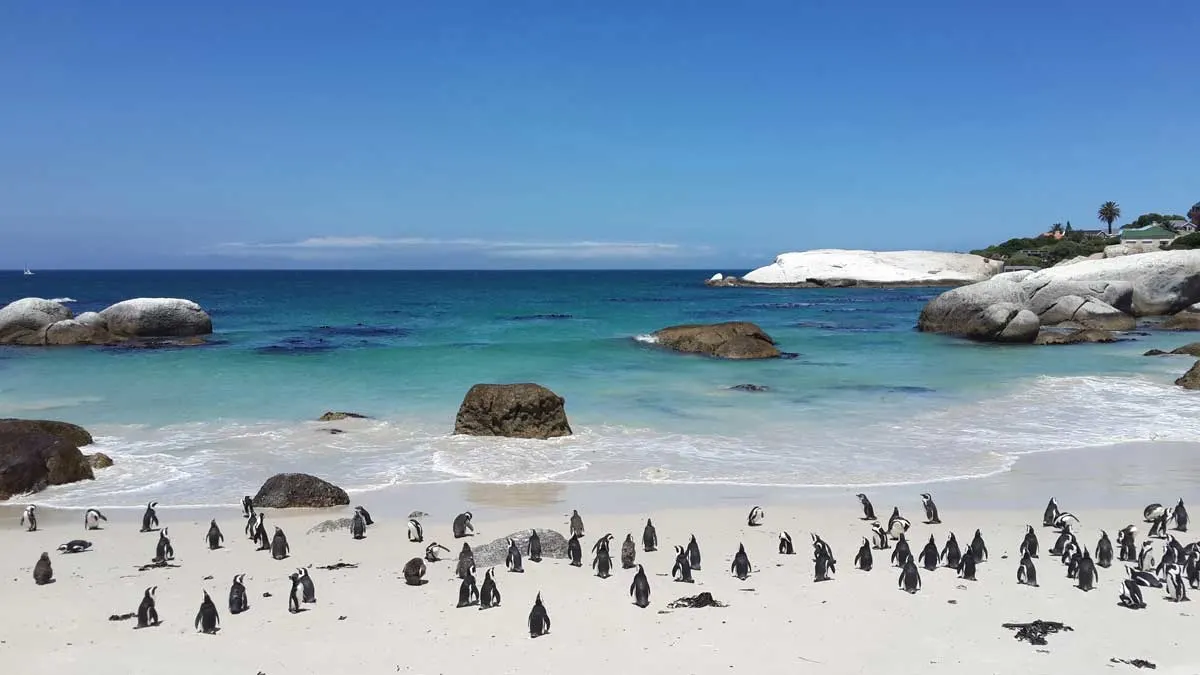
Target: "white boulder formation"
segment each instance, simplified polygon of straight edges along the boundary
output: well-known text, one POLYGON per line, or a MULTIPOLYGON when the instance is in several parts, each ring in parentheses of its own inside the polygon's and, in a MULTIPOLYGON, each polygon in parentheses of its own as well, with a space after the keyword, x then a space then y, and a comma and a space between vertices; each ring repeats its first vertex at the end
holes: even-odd
POLYGON ((1003 269, 1003 263, 972 254, 929 251, 881 251, 825 249, 785 253, 778 256, 772 264, 753 270, 739 280, 746 285, 811 286, 855 286, 960 285, 988 279, 1003 269))

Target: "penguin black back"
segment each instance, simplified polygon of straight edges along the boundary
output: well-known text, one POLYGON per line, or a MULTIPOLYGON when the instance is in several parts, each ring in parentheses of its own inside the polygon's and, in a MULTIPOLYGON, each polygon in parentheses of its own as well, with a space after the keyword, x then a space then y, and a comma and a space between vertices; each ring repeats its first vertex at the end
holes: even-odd
POLYGON ((856 495, 860 502, 863 512, 862 520, 872 521, 877 519, 872 504, 866 495, 862 493, 856 495))
POLYGON ((243 518, 250 518, 254 515, 255 511, 252 498, 248 495, 244 495, 242 499, 243 518))
POLYGON ((485 578, 479 593, 479 600, 481 608, 492 608, 500 605, 501 597, 494 579, 494 568, 490 568, 485 574, 485 578))
POLYGON ((751 572, 751 564, 743 544, 740 543, 738 550, 735 554, 731 567, 731 573, 735 575, 739 580, 746 580, 751 572))
POLYGON ((793 541, 790 534, 784 530, 779 536, 779 553, 785 555, 794 555, 795 553, 793 541))
POLYGON ((974 556, 973 549, 969 548, 962 556, 958 569, 958 575, 961 579, 976 581, 976 560, 974 556))
POLYGON ((695 535, 692 534, 686 549, 690 566, 692 570, 698 571, 701 570, 701 553, 695 535))
POLYGON ((935 570, 938 566, 940 558, 938 547, 935 540, 934 535, 931 534, 927 543, 924 547, 920 555, 920 560, 923 567, 927 570, 931 571, 935 570))
POLYGON ((911 549, 903 533, 902 532, 891 555, 891 561, 895 567, 904 567, 908 561, 912 559, 911 549))
POLYGON ((538 593, 528 619, 528 623, 531 637, 535 638, 549 633, 551 623, 546 609, 541 598, 540 593, 538 593))
POLYGON ((273 559, 278 560, 286 559, 290 554, 290 548, 286 536, 280 527, 276 526, 275 531, 270 544, 271 552, 273 559))
POLYGON ((988 558, 988 551, 980 530, 977 529, 971 544, 971 551, 976 563, 984 561, 988 558))
POLYGON ((208 593, 204 591, 202 602, 195 620, 195 628, 206 634, 215 634, 219 628, 219 616, 215 605, 208 593))
POLYGON ((366 525, 370 526, 375 524, 371 515, 363 506, 360 505, 355 507, 355 512, 362 516, 366 525))
POLYGON ((155 596, 157 588, 156 586, 146 589, 142 600, 138 607, 137 616, 137 628, 144 628, 153 626, 157 626, 160 622, 156 608, 155 596))
POLYGON ((947 541, 941 553, 941 557, 947 567, 957 569, 961 560, 961 551, 956 538, 953 532, 948 534, 947 541))
POLYGON ((569 523, 571 535, 580 537, 584 536, 584 526, 583 521, 577 510, 573 510, 569 523))
POLYGON ((864 537, 863 542, 858 551, 854 559, 854 565, 859 569, 865 571, 870 571, 873 566, 873 557, 870 542, 868 538, 864 537))
POLYGON ((643 548, 645 552, 652 552, 657 550, 658 540, 656 532, 656 529, 652 523, 651 519, 647 519, 643 534, 643 548))
POLYGON ((641 608, 645 608, 649 605, 650 589, 648 579, 644 571, 643 566, 639 564, 637 573, 634 576, 630 589, 630 595, 634 597, 634 604, 641 608))
POLYGON ((461 608, 473 605, 478 604, 479 600, 479 592, 474 575, 469 573, 463 579, 460 585, 457 608, 461 608))
POLYGON ((287 577, 291 582, 291 586, 288 599, 288 609, 290 613, 298 613, 302 611, 300 606, 301 600, 301 594, 299 577, 299 573, 293 573, 287 577))
POLYGON ((210 527, 206 535, 206 539, 210 550, 215 550, 220 548, 223 542, 224 538, 214 518, 210 523, 210 527))
POLYGON ((1057 505, 1056 500, 1052 497, 1049 501, 1044 511, 1043 524, 1044 527, 1052 527, 1057 519, 1060 512, 1057 505))
POLYGON ((353 540, 360 540, 365 538, 366 526, 366 521, 360 512, 356 511, 352 517, 350 526, 350 530, 353 540))
POLYGON ((473 521, 473 514, 468 511, 460 514, 455 518, 452 525, 453 535, 456 539, 468 536, 468 533, 474 534, 473 521))
POLYGON ((1020 548, 1020 552, 1025 555, 1027 552, 1030 558, 1037 558, 1039 551, 1039 542, 1033 527, 1027 524, 1027 529, 1020 548))
POLYGON ((153 561, 159 564, 164 564, 168 561, 174 559, 174 554, 173 547, 169 538, 168 533, 169 528, 163 528, 159 531, 160 537, 156 545, 156 555, 153 561))
POLYGON ((403 574, 406 584, 413 586, 421 585, 422 580, 426 573, 426 568, 425 561, 418 557, 410 559, 403 569, 403 574))
POLYGON ((531 562, 542 562, 542 548, 539 535, 537 534, 536 530, 532 530, 528 542, 528 557, 531 562))
MULTIPOLYGON (((601 545, 594 548, 595 555, 592 566, 596 572, 596 576, 605 579, 611 575, 612 563, 608 545, 601 545)), ((603 542, 604 538, 599 541, 603 542)))
POLYGON ((33 576, 36 585, 45 585, 53 582, 53 571, 50 559, 47 552, 43 552, 36 563, 33 570, 33 576))
POLYGON ((568 542, 568 556, 570 560, 570 565, 578 567, 582 566, 582 551, 578 535, 572 535, 568 542))
POLYGON ((156 513, 157 502, 149 502, 143 515, 141 532, 149 532, 158 527, 159 523, 156 513))
POLYGON ((229 594, 229 610, 231 614, 236 615, 249 610, 248 598, 244 582, 244 574, 234 575, 229 594))
POLYGON ((1188 532, 1189 516, 1182 498, 1180 498, 1175 508, 1174 515, 1175 527, 1174 529, 1181 532, 1188 532))
POLYGON ((672 569, 672 576, 676 582, 694 583, 691 573, 692 569, 690 565, 689 557, 685 548, 676 545, 676 556, 674 565, 672 569))
POLYGON ((1035 587, 1038 586, 1035 566, 1031 557, 1028 552, 1024 552, 1018 566, 1017 579, 1018 583, 1035 587))
POLYGON ((1080 590, 1089 591, 1094 589, 1097 578, 1097 571, 1094 563, 1089 553, 1085 550, 1084 554, 1082 555, 1076 571, 1077 586, 1080 590))
POLYGON ((631 569, 634 567, 636 555, 636 545, 633 540, 631 533, 627 533, 626 538, 622 544, 621 553, 621 561, 623 569, 631 569))
POLYGON ((914 561, 910 558, 908 562, 902 570, 899 577, 898 584, 901 589, 911 594, 918 592, 921 587, 921 582, 919 572, 914 561))

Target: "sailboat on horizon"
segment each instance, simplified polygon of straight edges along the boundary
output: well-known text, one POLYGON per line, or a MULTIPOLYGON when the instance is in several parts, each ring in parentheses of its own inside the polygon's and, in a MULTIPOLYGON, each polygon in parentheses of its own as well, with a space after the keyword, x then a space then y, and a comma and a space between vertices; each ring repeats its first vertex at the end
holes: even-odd
POLYGON ((23 275, 26 276, 30 276, 34 275, 34 271, 33 273, 29 268, 27 264, 24 269, 23 275))

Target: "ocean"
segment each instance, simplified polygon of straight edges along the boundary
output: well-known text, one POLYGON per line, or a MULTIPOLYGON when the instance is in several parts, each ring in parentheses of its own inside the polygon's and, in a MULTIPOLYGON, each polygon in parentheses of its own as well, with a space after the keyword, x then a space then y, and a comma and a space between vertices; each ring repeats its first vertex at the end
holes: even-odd
POLYGON ((704 287, 705 271, 540 271, 484 272, 342 271, 50 271, 0 280, 0 305, 27 296, 62 299, 78 314, 135 296, 194 299, 211 313, 216 331, 207 346, 174 349, 0 348, 0 416, 59 419, 85 425, 117 463, 89 482, 51 488, 36 499, 50 506, 131 506, 157 499, 177 505, 229 504, 252 492, 273 472, 300 471, 320 475, 354 493, 398 485, 451 482, 708 484, 814 487, 880 486, 983 477, 1006 471, 1021 454, 1152 440, 1195 440, 1200 434, 1193 398, 1171 383, 1190 363, 1184 359, 1142 357, 1147 348, 1174 348, 1187 339, 1153 332, 1119 344, 1030 347, 983 345, 914 331, 921 306, 942 289, 713 289, 704 287), (451 433, 461 396, 476 382, 542 383, 565 398, 575 436, 547 441, 455 437, 451 433), (729 362, 669 353, 643 340, 647 332, 676 323, 756 321, 795 359, 729 362), (371 420, 317 423, 326 410, 358 411, 371 420), (730 389, 739 383, 766 386, 768 391, 754 393, 730 389))

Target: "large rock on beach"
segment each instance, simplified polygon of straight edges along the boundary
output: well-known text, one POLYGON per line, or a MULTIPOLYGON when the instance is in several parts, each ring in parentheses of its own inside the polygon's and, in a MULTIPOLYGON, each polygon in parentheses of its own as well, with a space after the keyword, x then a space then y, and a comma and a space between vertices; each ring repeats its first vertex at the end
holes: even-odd
POLYGON ((946 334, 982 341, 1030 343, 1036 339, 1040 328, 1040 321, 1035 313, 1025 307, 1028 299, 1019 277, 1000 275, 987 281, 953 289, 932 300, 923 308, 918 320, 918 330, 946 334))
POLYGON ((62 304, 39 298, 25 298, 13 302, 0 309, 0 344, 31 345, 45 345, 45 334, 47 327, 54 323, 72 318, 72 312, 62 304))
MULTIPOLYGON (((1001 271, 1004 263, 971 254, 930 251, 883 251, 820 249, 779 254, 772 264, 748 272, 740 281, 755 285, 810 285, 826 287, 908 285, 956 285, 981 281, 1001 271)), ((709 280, 715 285, 724 282, 724 278, 709 280)))
POLYGON ((671 326, 652 333, 655 344, 675 351, 698 354, 723 359, 759 359, 778 358, 781 354, 773 339, 758 326, 748 322, 728 322, 716 324, 699 324, 671 326))
POLYGON ((254 506, 265 508, 322 508, 349 504, 349 497, 344 490, 324 480, 307 474, 292 473, 274 475, 264 483, 253 499, 254 506))
POLYGON ((466 394, 456 416, 454 433, 475 436, 494 436, 533 439, 544 439, 572 435, 572 431, 565 412, 564 399, 546 387, 531 383, 514 384, 476 384, 466 394))
POLYGON ((108 332, 117 337, 130 338, 187 337, 212 334, 212 322, 210 316, 196 303, 188 300, 169 298, 138 298, 117 303, 103 310, 100 315, 107 324, 108 332))
POLYGON ((61 421, 5 418, 0 420, 0 433, 25 434, 40 433, 58 437, 77 447, 84 447, 92 444, 94 440, 90 433, 81 426, 61 421))
POLYGON ((1195 390, 1200 389, 1200 360, 1197 360, 1187 372, 1175 381, 1175 384, 1186 389, 1195 390))
MULTIPOLYGON (((1045 269, 1030 275, 1025 281, 1034 284, 1059 281, 1084 282, 1127 282, 1133 287, 1129 311, 1135 316, 1154 316, 1172 314, 1200 301, 1200 249, 1194 250, 1159 251, 1101 260, 1091 260, 1068 266, 1045 269)), ((1110 304, 1122 310, 1121 305, 1101 298, 1110 304)))
POLYGON ((40 491, 51 485, 61 485, 94 478, 92 468, 80 449, 63 437, 37 430, 21 431, 15 426, 0 429, 0 500, 5 500, 15 495, 40 491))
POLYGON ((1164 330, 1187 331, 1200 330, 1200 304, 1195 304, 1185 308, 1166 319, 1159 327, 1164 330))
POLYGON ((1075 295, 1066 295, 1059 298, 1038 316, 1043 325, 1051 326, 1065 324, 1092 329, 1126 331, 1136 328, 1136 322, 1134 318, 1101 301, 1094 298, 1075 295))
MULTIPOLYGON (((484 545, 471 547, 477 568, 483 568, 501 564, 505 561, 509 545, 509 539, 514 540, 525 557, 528 551, 528 543, 532 530, 526 529, 492 541, 484 545)), ((567 539, 559 532, 552 530, 535 528, 541 544, 543 558, 556 559, 564 559, 568 557, 567 550, 567 539)))

